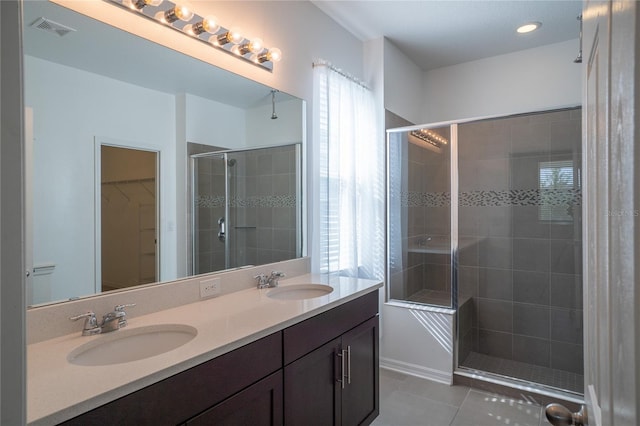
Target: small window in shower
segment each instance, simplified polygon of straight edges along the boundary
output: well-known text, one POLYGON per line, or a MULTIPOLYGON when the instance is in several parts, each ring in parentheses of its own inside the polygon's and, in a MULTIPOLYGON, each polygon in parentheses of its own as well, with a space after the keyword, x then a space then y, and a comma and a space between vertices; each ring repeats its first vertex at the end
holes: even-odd
POLYGON ((540 197, 539 218, 542 221, 555 222, 573 222, 573 214, 572 210, 574 194, 576 187, 576 179, 573 160, 560 160, 558 161, 547 161, 539 163, 539 183, 540 197))

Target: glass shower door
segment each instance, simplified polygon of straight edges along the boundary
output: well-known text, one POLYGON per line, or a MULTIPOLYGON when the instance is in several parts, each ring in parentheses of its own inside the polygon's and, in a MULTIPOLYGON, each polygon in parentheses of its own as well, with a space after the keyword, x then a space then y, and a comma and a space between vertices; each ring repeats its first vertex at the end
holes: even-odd
POLYGON ((193 202, 192 261, 194 274, 201 274, 226 269, 228 262, 228 239, 227 228, 229 230, 227 194, 227 163, 226 154, 208 154, 191 156, 193 202))
POLYGON ((199 274, 249 265, 256 265, 292 259, 301 256, 301 201, 300 144, 235 151, 197 154, 191 156, 192 188, 192 274, 199 274))
POLYGON ((390 280, 389 299, 398 301, 452 308, 451 227, 451 139, 449 126, 438 128, 393 132, 389 132, 388 149, 389 172, 388 183, 388 275, 390 280))

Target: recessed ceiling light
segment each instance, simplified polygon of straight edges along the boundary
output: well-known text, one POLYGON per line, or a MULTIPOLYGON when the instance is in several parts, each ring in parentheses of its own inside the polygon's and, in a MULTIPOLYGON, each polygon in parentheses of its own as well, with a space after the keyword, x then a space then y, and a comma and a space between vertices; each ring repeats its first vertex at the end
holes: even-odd
POLYGON ((537 30, 543 24, 539 22, 531 22, 526 24, 525 24, 517 28, 517 32, 522 34, 531 32, 537 30))

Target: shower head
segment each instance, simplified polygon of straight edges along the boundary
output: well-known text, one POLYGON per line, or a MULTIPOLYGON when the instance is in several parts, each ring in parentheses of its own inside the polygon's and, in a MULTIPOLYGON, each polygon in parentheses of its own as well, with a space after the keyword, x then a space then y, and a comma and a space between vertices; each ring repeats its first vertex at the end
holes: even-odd
POLYGON ((271 119, 277 119, 278 117, 276 113, 275 106, 275 93, 278 91, 276 90, 271 90, 272 104, 272 112, 271 119))
POLYGON ((577 17, 577 19, 579 22, 579 50, 578 54, 576 58, 573 62, 576 63, 582 63, 582 54, 583 24, 583 18, 582 14, 577 17))
POLYGON ((227 161, 227 165, 230 167, 232 167, 236 165, 237 160, 232 158, 233 159, 228 159, 227 161))

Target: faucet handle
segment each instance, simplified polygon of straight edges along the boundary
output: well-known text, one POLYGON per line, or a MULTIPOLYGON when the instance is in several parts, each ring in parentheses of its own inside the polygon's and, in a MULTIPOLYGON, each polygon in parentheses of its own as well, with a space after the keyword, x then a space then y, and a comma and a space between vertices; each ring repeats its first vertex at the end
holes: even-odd
POLYGON ((130 303, 132 304, 125 304, 117 305, 114 307, 114 311, 117 312, 124 312, 124 309, 128 307, 133 307, 137 305, 134 303, 130 303))
POLYGON ((84 326, 82 331, 82 335, 86 336, 88 335, 92 335, 101 333, 101 329, 98 325, 96 317, 94 312, 89 311, 83 314, 77 315, 78 316, 69 317, 69 320, 76 321, 82 318, 85 318, 84 326))
POLYGON ((254 279, 258 281, 258 287, 259 289, 264 288, 268 286, 269 278, 270 277, 263 273, 255 276, 254 275, 254 279))
POLYGON ((69 320, 76 321, 82 318, 86 318, 86 320, 84 321, 89 322, 95 320, 95 313, 90 311, 86 312, 86 313, 71 317, 69 317, 69 320))
POLYGON ((126 327, 128 323, 126 317, 126 313, 124 309, 128 307, 133 307, 137 304, 133 303, 131 304, 126 304, 116 305, 114 308, 114 312, 107 315, 112 315, 116 318, 118 319, 118 328, 126 327))
POLYGON ((279 283, 278 280, 281 278, 285 277, 287 275, 283 272, 279 271, 272 271, 268 279, 268 286, 271 287, 277 287, 279 283))

